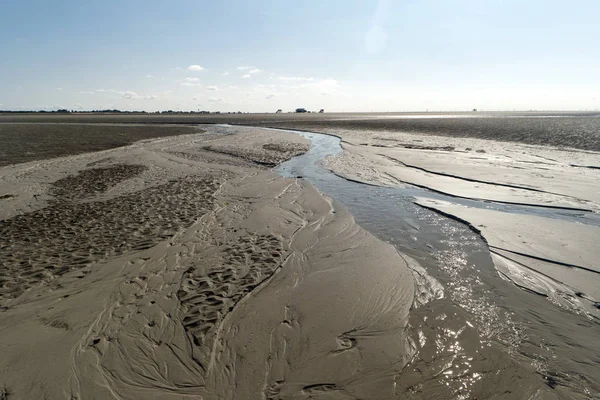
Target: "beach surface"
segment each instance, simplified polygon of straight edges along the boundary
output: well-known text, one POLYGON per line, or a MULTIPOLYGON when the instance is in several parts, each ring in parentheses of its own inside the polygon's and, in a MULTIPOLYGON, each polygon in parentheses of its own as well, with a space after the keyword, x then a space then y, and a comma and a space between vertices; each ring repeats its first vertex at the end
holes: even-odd
POLYGON ((600 172, 600 154, 592 151, 577 151, 573 149, 503 142, 472 138, 452 138, 431 135, 419 136, 398 132, 364 131, 349 131, 332 128, 325 131, 342 138, 343 154, 329 158, 326 165, 334 172, 348 178, 370 184, 394 186, 412 186, 442 195, 443 200, 417 198, 417 204, 466 223, 486 240, 497 264, 508 278, 525 287, 543 294, 562 305, 587 312, 597 318, 598 310, 596 306, 600 300, 600 268, 596 243, 600 233, 600 225, 597 215, 600 208, 600 172))
POLYGON ((297 135, 259 130, 236 133, 225 127, 212 132, 157 139, 110 150, 7 166, 0 169, 3 200, 0 230, 4 240, 1 247, 0 340, 3 393, 15 399, 48 398, 305 398, 317 396, 387 398, 394 397, 396 376, 414 355, 406 331, 415 286, 409 264, 414 262, 357 226, 348 212, 303 180, 281 178, 267 168, 307 150, 311 143, 297 135))
MULTIPOLYGON (((592 339, 598 326, 598 228, 600 157, 594 150, 494 141, 485 138, 444 136, 381 128, 383 117, 357 116, 350 130, 341 116, 317 123, 305 116, 234 117, 228 122, 317 131, 340 138, 341 152, 317 162, 344 182, 366 188, 400 188, 410 199, 416 214, 394 224, 408 227, 396 237, 401 244, 384 238, 385 224, 364 230, 343 204, 327 196, 329 182, 313 185, 321 176, 285 175, 276 168, 311 152, 311 141, 296 132, 219 124, 194 126, 195 118, 147 116, 152 128, 145 132, 138 116, 119 116, 96 152, 81 152, 78 147, 50 158, 43 152, 0 167, 0 235, 6 239, 0 247, 0 348, 1 388, 12 398, 301 399, 498 398, 595 398, 598 359, 592 339), (512 289, 535 297, 533 312, 545 324, 577 325, 563 351, 573 355, 559 367, 563 353, 550 352, 567 331, 549 329, 549 337, 539 338, 500 301, 512 289), (421 242, 419 217, 436 222, 427 239, 440 242, 440 252, 421 242), (116 128, 126 137, 141 135, 142 141, 110 143, 116 128), (483 285, 486 274, 506 285, 496 289, 483 285), (434 273, 439 268, 454 277, 449 282, 434 273), (167 137, 150 138, 164 128, 167 137), (361 125, 374 118, 370 130, 361 125)), ((71 119, 30 119, 38 132, 92 128, 99 135, 109 116, 75 116, 71 119)), ((2 116, 0 128, 23 124, 22 116, 2 116)), ((366 222, 386 219, 384 208, 372 211, 366 222)), ((350 192, 360 204, 359 192, 350 192)))

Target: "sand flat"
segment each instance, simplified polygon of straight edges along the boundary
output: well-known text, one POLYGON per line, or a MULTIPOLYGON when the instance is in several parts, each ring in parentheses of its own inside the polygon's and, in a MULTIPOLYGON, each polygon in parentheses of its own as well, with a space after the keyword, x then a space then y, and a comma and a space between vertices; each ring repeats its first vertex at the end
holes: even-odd
POLYGON ((508 213, 491 210, 478 209, 436 200, 418 198, 417 204, 434 209, 468 222, 485 238, 491 250, 499 255, 524 265, 570 287, 575 291, 580 291, 596 302, 600 297, 600 292, 596 284, 600 270, 600 265, 597 255, 597 239, 600 235, 600 227, 536 216, 508 213))
POLYGON ((598 285, 597 239, 600 233, 597 224, 584 218, 599 210, 600 176, 597 169, 584 167, 600 164, 599 153, 468 138, 451 138, 435 136, 420 136, 398 132, 365 131, 361 132, 330 128, 328 132, 342 138, 343 153, 326 161, 327 167, 341 176, 371 184, 394 186, 408 184, 450 196, 447 201, 419 198, 417 203, 466 221, 481 231, 493 252, 499 249, 512 252, 512 260, 507 259, 505 254, 495 253, 494 258, 497 265, 505 269, 508 262, 516 268, 520 263, 540 274, 528 280, 520 276, 521 283, 531 288, 547 278, 566 285, 561 290, 572 294, 583 293, 593 302, 599 300, 598 285), (582 212, 580 221, 567 220, 563 217, 551 218, 540 215, 527 215, 469 207, 449 202, 452 197, 530 206, 587 210, 582 212))
POLYGON ((386 398, 394 394, 395 377, 410 359, 412 353, 406 331, 415 285, 407 261, 391 246, 381 242, 356 225, 345 209, 322 195, 306 181, 278 177, 266 167, 306 150, 309 143, 297 135, 249 130, 244 138, 224 128, 225 132, 162 138, 117 149, 8 166, 0 169, 1 186, 15 196, 4 200, 0 225, 3 237, 10 238, 0 249, 3 262, 0 304, 0 341, 2 381, 11 397, 22 398, 284 398, 318 395, 386 398))
POLYGON ((577 151, 487 140, 466 138, 457 139, 438 136, 420 136, 399 132, 364 131, 360 132, 331 128, 324 131, 342 138, 342 146, 345 151, 341 156, 329 159, 326 164, 335 172, 347 177, 369 183, 393 185, 410 184, 452 196, 516 204, 588 210, 600 210, 600 200, 597 189, 600 185, 600 174, 597 169, 582 166, 600 165, 600 154, 593 152, 577 151))
POLYGON ((69 123, 46 123, 42 124, 26 122, 22 123, 6 123, 0 115, 0 139, 4 145, 0 152, 0 166, 4 166, 47 158, 104 150, 127 145, 141 140, 178 135, 195 133, 199 131, 196 126, 157 124, 159 125, 103 123, 93 125, 78 123, 74 120, 69 123))
MULTIPOLYGON (((506 188, 535 192, 556 198, 556 202, 570 200, 575 204, 579 203, 583 207, 596 207, 600 202, 600 193, 596 190, 600 185, 600 173, 592 169, 576 167, 568 162, 534 159, 531 154, 506 151, 499 153, 478 153, 474 151, 456 152, 407 149, 384 149, 380 154, 385 155, 403 164, 408 168, 416 169, 427 173, 454 178, 475 184, 479 183, 497 185, 502 185, 506 188)), ((493 199, 494 195, 487 195, 493 199)))

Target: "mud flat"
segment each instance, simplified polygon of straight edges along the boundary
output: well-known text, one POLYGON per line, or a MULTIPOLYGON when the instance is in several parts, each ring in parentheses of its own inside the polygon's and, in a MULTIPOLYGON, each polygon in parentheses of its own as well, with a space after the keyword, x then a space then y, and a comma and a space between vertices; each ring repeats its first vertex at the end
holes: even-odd
POLYGON ((65 123, 32 123, 36 118, 25 118, 24 122, 12 123, 7 123, 0 113, 0 139, 2 143, 0 150, 0 166, 26 162, 35 160, 109 149, 131 144, 137 141, 169 136, 194 133, 199 130, 196 126, 156 124, 158 125, 105 123, 91 124, 74 123, 73 119, 65 123))
MULTIPOLYGON (((593 151, 408 133, 385 127, 422 126, 424 122, 389 121, 387 116, 261 115, 227 117, 61 116, 52 127, 81 118, 89 129, 102 130, 106 123, 152 123, 157 131, 167 120, 184 128, 174 136, 142 141, 120 148, 73 155, 0 167, 0 236, 6 239, 0 243, 0 397, 8 393, 10 398, 264 398, 269 399, 342 398, 594 398, 598 391, 598 312, 596 231, 598 227, 598 154, 593 151), (319 121, 320 131, 342 137, 343 153, 324 162, 338 181, 302 172, 310 142, 293 133, 227 125, 200 126, 204 133, 184 134, 188 124, 201 121, 306 127, 319 121), (334 192, 380 240, 359 227, 344 206, 322 195, 311 182, 327 193, 332 185, 355 185, 334 192), (290 159, 299 163, 290 178, 279 177, 271 168, 290 159), (438 268, 442 285, 430 273, 438 268)), ((8 116, 12 122, 47 122, 44 116, 8 116)), ((451 137, 462 125, 437 117, 451 137)), ((575 144, 586 149, 594 132, 584 130, 575 144)), ((477 133, 484 122, 474 122, 467 136, 488 135, 493 129, 477 133)), ((565 137, 552 134, 549 142, 564 143, 565 137)))
POLYGON ((321 132, 332 128, 358 132, 369 131, 410 133, 421 136, 443 136, 457 138, 476 138, 539 145, 548 145, 600 151, 600 112, 411 112, 389 113, 329 113, 288 113, 284 109, 284 113, 204 114, 143 114, 113 113, 76 113, 72 114, 46 113, 0 113, 0 123, 24 123, 129 124, 174 124, 181 125, 204 124, 228 124, 285 128, 317 132, 321 132))
MULTIPOLYGON (((400 250, 413 254, 412 248, 427 245, 435 255, 439 246, 420 231, 432 233, 430 210, 444 219, 456 221, 454 225, 434 222, 445 235, 439 239, 456 248, 447 252, 442 248, 441 258, 427 265, 427 271, 443 279, 453 303, 475 318, 482 317, 485 326, 486 315, 494 315, 499 308, 509 312, 505 324, 519 334, 508 342, 509 351, 523 355, 545 379, 558 398, 596 398, 600 390, 597 381, 600 372, 597 368, 599 349, 594 338, 600 333, 598 293, 598 250, 596 245, 599 227, 597 191, 599 177, 595 172, 600 159, 597 152, 507 143, 476 139, 459 139, 377 131, 348 131, 330 126, 322 131, 341 138, 342 153, 326 158, 325 166, 347 182, 368 184, 372 196, 356 189, 346 191, 353 214, 364 208, 360 203, 375 202, 376 207, 365 207, 372 213, 382 212, 403 215, 406 221, 398 222, 408 238, 399 240, 387 233, 397 229, 380 217, 371 225, 368 216, 360 219, 383 239, 396 243, 400 250), (471 237, 462 231, 465 227, 477 236, 490 256, 470 261, 469 253, 457 250, 470 247, 471 237), (510 283, 499 283, 487 270, 490 263, 495 274, 510 283), (389 202, 413 211, 396 212, 389 202), (416 204, 428 213, 426 217, 411 208, 416 204), (388 197, 388 202, 380 200, 380 196, 388 197), (471 273, 464 274, 472 266, 471 273)), ((431 319, 423 316, 410 322, 412 327, 431 319)), ((435 313, 445 308, 437 299, 435 313)), ((329 178, 324 185, 339 185, 329 178)), ((455 313, 453 318, 460 319, 460 313, 455 313)))
POLYGON ((412 186, 442 195, 444 200, 440 202, 424 201, 417 202, 468 223, 489 238, 490 245, 507 251, 506 242, 515 243, 511 248, 514 257, 522 257, 517 262, 526 268, 548 274, 559 283, 564 283, 565 293, 578 294, 573 300, 577 304, 582 301, 589 312, 597 317, 596 304, 600 299, 596 289, 599 277, 597 260, 599 253, 595 245, 600 227, 598 212, 600 208, 600 174, 594 166, 600 165, 600 153, 586 151, 464 138, 457 139, 438 136, 419 136, 394 132, 365 131, 359 132, 330 128, 327 132, 341 137, 344 153, 327 161, 327 166, 340 175, 366 183, 393 186, 412 186), (541 271, 540 263, 547 264, 547 270, 541 271), (585 277, 575 278, 581 272, 585 277))
MULTIPOLYGON (((446 356, 444 366, 425 374, 402 374, 407 365, 425 366, 429 361, 418 349, 435 344, 433 337, 416 344, 409 322, 413 309, 428 313, 428 304, 443 295, 415 261, 360 228, 345 208, 318 192, 307 180, 277 177, 269 168, 308 150, 310 142, 294 134, 214 125, 201 133, 154 139, 119 148, 1 167, 0 260, 0 395, 10 399, 53 398, 179 399, 398 398, 450 393, 437 377, 451 368, 452 350, 446 356), (437 384, 423 388, 424 377, 437 384)), ((494 356, 491 365, 483 355, 478 371, 468 368, 458 379, 462 393, 490 393, 490 382, 521 385, 508 391, 515 396, 541 395, 550 391, 533 369, 519 364, 490 343, 481 354, 494 356)), ((464 327, 449 340, 460 337, 478 348, 476 332, 464 327)))
MULTIPOLYGON (((211 365, 224 321, 232 319, 236 306, 249 302, 292 255, 291 238, 308 224, 299 213, 326 218, 331 202, 301 183, 276 177, 263 164, 275 164, 309 149, 307 141, 290 134, 277 135, 249 132, 243 137, 231 135, 224 131, 162 138, 112 150, 6 166, 0 170, 2 192, 10 195, 2 199, 0 260, 0 286, 1 386, 8 398, 179 398, 186 395, 206 398, 227 387, 208 386, 208 370, 216 381, 229 370, 211 365), (302 199, 306 207, 291 204, 302 199)), ((348 216, 344 223, 353 225, 348 216)), ((263 348, 252 347, 259 354, 263 348)))

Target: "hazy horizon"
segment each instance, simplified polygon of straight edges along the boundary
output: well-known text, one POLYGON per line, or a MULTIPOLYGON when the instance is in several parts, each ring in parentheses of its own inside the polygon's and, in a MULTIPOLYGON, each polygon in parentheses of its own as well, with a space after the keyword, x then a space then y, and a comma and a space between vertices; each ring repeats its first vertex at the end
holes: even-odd
MULTIPOLYGON (((595 115, 600 113, 600 109, 553 109, 491 110, 480 109, 466 110, 427 110, 374 111, 367 111, 363 110, 351 111, 325 111, 326 114, 347 114, 351 115, 364 114, 385 114, 404 115, 408 116, 425 114, 435 116, 443 116, 447 114, 457 115, 462 114, 468 114, 474 117, 481 116, 488 114, 541 114, 546 115, 554 113, 559 114, 588 114, 595 115)), ((0 108, 0 113, 10 114, 11 113, 52 113, 59 114, 64 110, 69 113, 92 114, 129 113, 133 114, 138 113, 145 113, 149 114, 156 113, 182 113, 197 114, 208 113, 212 115, 216 113, 227 114, 275 114, 278 109, 259 111, 224 111, 217 109, 213 111, 203 110, 191 110, 181 109, 177 110, 165 109, 164 110, 158 109, 153 110, 104 108, 100 109, 70 109, 62 107, 38 109, 29 109, 23 107, 18 109, 4 109, 0 108)), ((281 114, 298 114, 294 109, 282 109, 281 114)), ((319 114, 318 110, 313 110, 307 109, 307 113, 319 114)))
POLYGON ((593 51, 600 29, 595 20, 600 4, 586 0, 573 7, 558 1, 479 1, 463 0, 441 1, 388 1, 348 3, 340 1, 290 3, 266 1, 254 4, 238 1, 201 4, 187 0, 167 5, 157 1, 106 2, 85 4, 71 0, 54 3, 23 1, 6 4, 0 17, 0 43, 4 56, 0 63, 0 110, 93 110, 104 109, 141 110, 274 112, 277 108, 286 111, 300 107, 331 112, 359 112, 482 111, 585 111, 600 109, 600 55, 593 51))

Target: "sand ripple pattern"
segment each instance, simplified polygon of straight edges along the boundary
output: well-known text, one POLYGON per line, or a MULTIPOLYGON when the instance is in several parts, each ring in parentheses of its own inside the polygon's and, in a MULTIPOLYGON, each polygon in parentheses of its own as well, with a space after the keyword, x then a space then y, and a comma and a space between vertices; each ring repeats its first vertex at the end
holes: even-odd
POLYGON ((183 283, 178 295, 183 312, 183 324, 187 332, 191 333, 194 343, 198 346, 205 346, 210 347, 215 332, 224 318, 235 306, 242 299, 255 288, 274 274, 284 260, 283 250, 283 243, 273 235, 264 235, 248 234, 238 238, 227 245, 215 256, 213 265, 206 274, 204 263, 190 267, 184 275, 183 283))
POLYGON ((0 237, 4 238, 0 246, 0 259, 3 266, 0 270, 0 301, 16 298, 28 289, 42 282, 48 283, 70 271, 79 270, 82 278, 89 273, 87 265, 130 251, 149 248, 174 235, 178 230, 189 226, 213 207, 213 195, 221 183, 211 177, 189 177, 179 180, 172 180, 164 184, 105 201, 85 202, 75 201, 104 191, 119 182, 142 172, 145 167, 137 166, 118 166, 87 170, 79 175, 60 179, 50 191, 58 198, 49 207, 33 212, 17 216, 0 222, 0 237))
POLYGON ((103 193, 121 182, 139 175, 148 169, 145 165, 133 165, 119 164, 101 168, 95 168, 82 171, 78 174, 65 177, 53 183, 51 193, 56 199, 56 203, 67 200, 73 201, 103 193))
POLYGON ((255 164, 268 167, 273 167, 295 156, 302 154, 308 149, 304 146, 293 143, 268 143, 259 148, 245 149, 242 151, 235 146, 229 145, 212 145, 204 146, 203 150, 220 154, 232 156, 249 162, 255 164))

